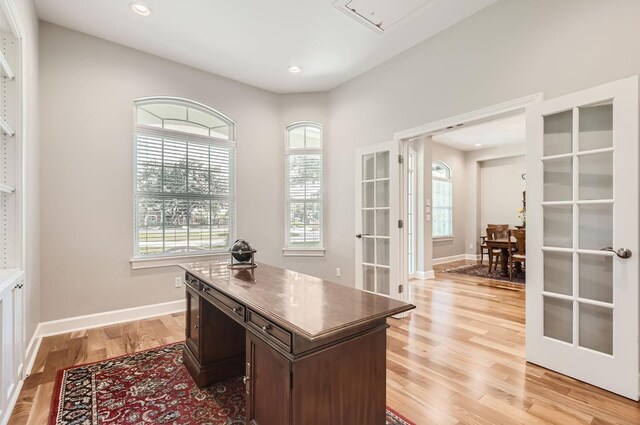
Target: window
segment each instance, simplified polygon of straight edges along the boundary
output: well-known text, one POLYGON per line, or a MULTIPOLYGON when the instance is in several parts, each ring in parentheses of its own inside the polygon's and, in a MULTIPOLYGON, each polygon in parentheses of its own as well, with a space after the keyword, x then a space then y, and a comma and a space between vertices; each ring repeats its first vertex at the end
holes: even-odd
POLYGON ((434 238, 443 237, 451 237, 453 233, 452 230, 452 189, 451 170, 449 166, 443 162, 439 161, 435 161, 432 165, 432 201, 433 205, 432 216, 432 235, 434 238))
POLYGON ((145 257, 200 254, 227 251, 234 240, 235 196, 235 125, 230 119, 208 107, 188 100, 169 98, 148 98, 135 101, 136 120, 135 131, 135 257, 145 257))
POLYGON ((323 165, 322 142, 322 126, 315 123, 303 122, 289 125, 286 130, 286 198, 286 218, 285 255, 323 255, 323 236, 322 221, 323 199, 323 165))

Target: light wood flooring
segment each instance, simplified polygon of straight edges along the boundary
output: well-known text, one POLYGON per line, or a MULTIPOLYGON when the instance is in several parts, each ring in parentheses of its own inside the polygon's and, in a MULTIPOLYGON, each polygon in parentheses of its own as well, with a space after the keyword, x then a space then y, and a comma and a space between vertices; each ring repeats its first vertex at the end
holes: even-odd
MULTIPOLYGON (((640 424, 640 404, 536 366, 524 362, 524 289, 519 286, 445 273, 441 270, 465 263, 459 262, 437 266, 435 280, 413 281, 414 301, 417 307, 406 320, 389 319, 387 367, 387 403, 418 424, 561 424, 640 424)), ((32 373, 26 380, 9 425, 46 425, 48 416, 57 369, 98 360, 183 340, 184 315, 178 314, 157 318, 45 338, 42 343, 32 373)))

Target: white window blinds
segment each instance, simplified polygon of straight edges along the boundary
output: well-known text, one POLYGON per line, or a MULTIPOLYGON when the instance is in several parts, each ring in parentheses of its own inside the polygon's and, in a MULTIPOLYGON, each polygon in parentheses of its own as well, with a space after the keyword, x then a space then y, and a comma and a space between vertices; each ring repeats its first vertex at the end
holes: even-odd
POLYGON ((135 167, 136 185, 135 189, 136 223, 136 255, 143 256, 214 252, 227 250, 233 241, 235 209, 234 167, 235 163, 235 144, 196 135, 183 134, 173 131, 165 132, 138 125, 135 134, 136 152, 135 167))
POLYGON ((287 127, 286 176, 286 247, 297 248, 319 248, 323 245, 322 230, 323 190, 322 186, 323 172, 322 140, 321 127, 317 124, 309 123, 301 123, 287 127))
POLYGON ((437 237, 452 236, 452 185, 450 168, 446 164, 439 162, 435 162, 432 168, 432 202, 433 206, 432 213, 432 236, 437 237))

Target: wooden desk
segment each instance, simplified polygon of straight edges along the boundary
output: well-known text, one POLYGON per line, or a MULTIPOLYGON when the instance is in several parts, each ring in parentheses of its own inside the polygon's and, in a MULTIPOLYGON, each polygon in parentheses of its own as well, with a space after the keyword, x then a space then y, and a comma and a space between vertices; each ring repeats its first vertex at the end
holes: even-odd
POLYGON ((187 319, 184 363, 197 385, 203 387, 229 377, 243 376, 246 384, 247 425, 352 425, 356 424, 385 425, 386 384, 386 318, 411 309, 415 306, 306 275, 262 264, 253 270, 230 270, 225 262, 203 262, 181 265, 186 272, 187 319))

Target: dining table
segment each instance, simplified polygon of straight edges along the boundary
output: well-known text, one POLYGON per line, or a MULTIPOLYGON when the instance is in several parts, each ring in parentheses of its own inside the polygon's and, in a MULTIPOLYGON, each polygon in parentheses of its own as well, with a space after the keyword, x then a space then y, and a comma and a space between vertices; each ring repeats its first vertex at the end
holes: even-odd
MULTIPOLYGON (((509 277, 509 253, 510 243, 509 238, 498 238, 493 240, 487 239, 486 242, 487 247, 490 253, 495 249, 500 249, 501 253, 500 258, 500 276, 505 277, 509 277)), ((517 272, 521 272, 522 266, 520 262, 516 263, 516 268, 517 272)), ((511 237, 511 244, 514 244, 516 241, 515 237, 511 237)))

